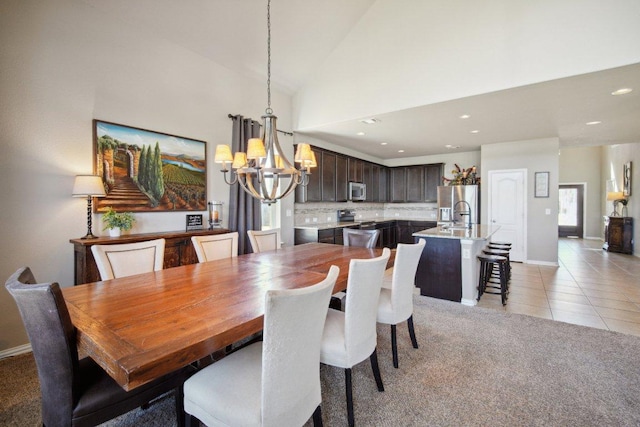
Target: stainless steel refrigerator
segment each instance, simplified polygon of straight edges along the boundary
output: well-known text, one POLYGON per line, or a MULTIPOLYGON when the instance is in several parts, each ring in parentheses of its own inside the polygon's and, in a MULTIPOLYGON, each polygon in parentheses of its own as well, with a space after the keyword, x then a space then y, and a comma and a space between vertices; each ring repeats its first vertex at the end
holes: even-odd
POLYGON ((437 218, 438 225, 455 223, 464 224, 469 223, 476 224, 480 224, 480 191, 478 185, 457 185, 455 186, 438 186, 437 199, 438 203, 437 218), (470 214, 470 219, 466 216, 470 214))

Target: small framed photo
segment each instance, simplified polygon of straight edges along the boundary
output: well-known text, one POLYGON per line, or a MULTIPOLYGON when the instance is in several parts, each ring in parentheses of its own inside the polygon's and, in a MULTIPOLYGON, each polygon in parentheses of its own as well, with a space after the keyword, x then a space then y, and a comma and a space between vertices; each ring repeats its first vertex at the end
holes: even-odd
POLYGON ((186 217, 186 231, 198 230, 202 230, 204 228, 203 223, 203 215, 201 214, 187 214, 186 217))
POLYGON ((535 182, 534 197, 539 198, 549 198, 549 172, 535 172, 535 182))
POLYGON ((624 164, 623 175, 623 194, 626 198, 627 197, 631 196, 632 166, 632 162, 628 161, 630 162, 628 162, 624 164))

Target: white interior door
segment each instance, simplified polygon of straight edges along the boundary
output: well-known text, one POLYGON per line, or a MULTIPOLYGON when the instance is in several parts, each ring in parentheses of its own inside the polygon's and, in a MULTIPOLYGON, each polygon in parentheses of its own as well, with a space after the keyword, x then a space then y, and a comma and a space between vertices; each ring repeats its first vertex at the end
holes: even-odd
POLYGON ((526 181, 527 173, 526 169, 515 169, 511 170, 488 171, 489 182, 488 203, 488 222, 501 228, 492 236, 491 240, 508 242, 512 243, 510 255, 510 260, 522 262, 526 260, 526 210, 527 190, 526 181))

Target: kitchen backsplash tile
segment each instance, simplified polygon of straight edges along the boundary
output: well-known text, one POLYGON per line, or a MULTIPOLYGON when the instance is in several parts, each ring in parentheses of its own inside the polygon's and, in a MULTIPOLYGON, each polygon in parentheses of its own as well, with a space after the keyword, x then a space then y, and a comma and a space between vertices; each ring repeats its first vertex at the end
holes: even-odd
POLYGON ((355 212, 356 220, 363 220, 381 218, 393 218, 431 220, 436 220, 437 203, 365 203, 344 202, 342 203, 294 203, 294 224, 325 223, 337 222, 337 211, 341 209, 353 209, 355 212))

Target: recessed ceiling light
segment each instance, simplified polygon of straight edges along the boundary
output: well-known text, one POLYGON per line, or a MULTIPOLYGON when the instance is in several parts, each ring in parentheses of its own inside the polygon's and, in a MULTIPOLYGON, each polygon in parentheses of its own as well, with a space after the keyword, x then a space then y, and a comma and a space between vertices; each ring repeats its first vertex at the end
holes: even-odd
POLYGON ((365 134, 364 132, 358 132, 357 135, 362 136, 366 135, 365 134))
POLYGON ((470 131, 470 133, 476 134, 479 133, 479 130, 474 130, 470 131))
POLYGON ((374 124, 380 122, 380 120, 375 118, 369 118, 367 119, 363 119, 359 121, 366 124, 374 124))
POLYGON ((592 122, 587 122, 586 125, 596 125, 601 123, 601 121, 590 121, 592 122))
POLYGON ((448 145, 445 145, 445 148, 452 149, 456 149, 461 147, 457 145, 446 144, 448 145))
POLYGON ((381 145, 386 145, 389 143, 383 142, 382 141, 381 145))
POLYGON ((398 150, 399 153, 403 153, 406 151, 404 150, 398 150))
POLYGON ((621 88, 617 90, 616 90, 610 94, 615 96, 627 94, 633 91, 633 89, 631 88, 621 88))
POLYGON ((458 117, 461 119, 467 119, 471 117, 471 116, 467 114, 464 114, 458 117))

